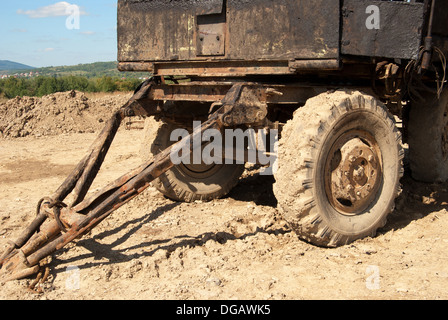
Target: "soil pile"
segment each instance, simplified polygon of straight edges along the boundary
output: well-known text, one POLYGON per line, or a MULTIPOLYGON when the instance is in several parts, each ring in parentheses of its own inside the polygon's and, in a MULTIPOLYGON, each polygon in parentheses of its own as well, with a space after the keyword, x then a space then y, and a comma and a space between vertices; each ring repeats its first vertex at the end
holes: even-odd
POLYGON ((98 98, 89 99, 83 92, 71 91, 69 92, 57 93, 40 98, 32 97, 17 97, 6 102, 0 105, 0 137, 5 139, 32 136, 36 137, 57 135, 64 133, 91 133, 96 132, 102 129, 106 120, 130 98, 131 94, 109 95, 98 98))

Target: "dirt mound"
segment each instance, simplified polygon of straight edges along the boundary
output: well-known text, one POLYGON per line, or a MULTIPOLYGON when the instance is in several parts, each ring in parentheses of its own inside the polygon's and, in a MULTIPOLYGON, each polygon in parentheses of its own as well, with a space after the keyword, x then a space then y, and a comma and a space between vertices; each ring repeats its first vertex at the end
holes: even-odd
POLYGON ((58 93, 39 98, 33 97, 17 97, 6 102, 0 105, 0 137, 5 139, 32 136, 36 137, 57 135, 64 133, 90 133, 98 131, 104 126, 103 122, 107 120, 115 110, 119 108, 130 98, 131 94, 109 95, 97 98, 89 99, 83 92, 71 91, 70 92, 58 93))

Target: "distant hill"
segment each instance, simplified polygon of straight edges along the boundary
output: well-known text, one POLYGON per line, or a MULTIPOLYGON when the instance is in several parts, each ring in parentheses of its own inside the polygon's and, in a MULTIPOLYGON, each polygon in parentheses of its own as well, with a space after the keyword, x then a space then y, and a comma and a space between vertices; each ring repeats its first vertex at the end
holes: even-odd
POLYGON ((11 61, 7 60, 0 60, 0 71, 8 71, 21 70, 25 70, 36 69, 33 67, 29 66, 11 61))
MULTIPOLYGON (((66 76, 80 76, 88 78, 96 78, 105 76, 118 77, 134 78, 147 77, 149 73, 125 72, 119 72, 117 68, 119 62, 114 61, 110 62, 98 62, 87 64, 81 64, 70 66, 53 66, 49 67, 37 68, 33 69, 33 72, 37 73, 41 76, 61 77, 66 76)), ((9 70, 8 74, 12 75, 13 74, 27 71, 27 69, 15 69, 13 70, 9 70)))
MULTIPOLYGON (((146 78, 149 76, 149 72, 121 72, 117 70, 118 65, 118 61, 112 61, 108 62, 97 62, 85 64, 80 64, 72 66, 47 67, 43 68, 33 68, 28 66, 17 64, 17 68, 19 65, 23 68, 11 69, 3 69, 0 64, 0 75, 14 75, 18 73, 28 73, 32 69, 35 77, 37 75, 45 77, 56 77, 75 76, 84 77, 88 79, 92 79, 104 77, 135 79, 146 78)), ((12 66, 12 64, 5 64, 4 65, 12 66)))
POLYGON ((35 69, 34 71, 39 72, 40 75, 46 76, 84 76, 88 78, 92 78, 104 76, 118 76, 121 74, 117 69, 118 62, 94 62, 96 63, 84 64, 80 64, 71 66, 67 66, 47 67, 35 69))

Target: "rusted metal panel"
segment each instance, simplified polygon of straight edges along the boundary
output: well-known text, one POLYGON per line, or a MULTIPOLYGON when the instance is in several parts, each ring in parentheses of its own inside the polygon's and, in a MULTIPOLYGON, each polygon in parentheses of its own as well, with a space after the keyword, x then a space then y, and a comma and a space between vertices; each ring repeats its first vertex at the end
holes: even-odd
POLYGON ((165 0, 118 0, 118 61, 123 62, 137 62, 218 60, 258 60, 321 59, 339 59, 340 4, 338 0, 242 0, 208 1, 182 0, 173 1, 165 0))
POLYGON ((202 82, 197 83, 191 82, 192 83, 187 83, 175 85, 171 85, 163 84, 154 86, 147 96, 152 100, 163 101, 167 100, 174 101, 190 101, 213 102, 219 101, 223 99, 232 86, 232 84, 211 82, 206 83, 202 82))
POLYGON ((229 38, 228 59, 335 59, 339 58, 339 45, 340 7, 339 0, 255 0, 249 1, 245 0, 228 0, 228 12, 229 38))
POLYGON ((157 0, 152 1, 128 0, 120 0, 118 3, 118 62, 136 62, 170 60, 188 60, 196 57, 195 35, 196 17, 196 10, 201 11, 197 1, 179 1, 157 0))
POLYGON ((207 62, 203 61, 162 62, 155 63, 139 62, 120 62, 117 68, 121 71, 129 71, 150 72, 160 76, 170 76, 174 75, 183 76, 196 76, 205 77, 209 76, 222 77, 256 75, 281 75, 292 74, 304 71, 310 71, 339 70, 341 65, 339 59, 306 59, 301 60, 281 61, 268 60, 242 61, 228 61, 224 60, 207 62))
POLYGON ((153 72, 154 70, 154 64, 149 62, 119 62, 118 65, 118 70, 123 72, 136 71, 149 72, 153 72))
MULTIPOLYGON (((196 101, 213 103, 222 101, 229 92, 234 83, 209 81, 207 82, 187 82, 173 85, 165 84, 153 85, 147 96, 150 101, 196 101)), ((318 93, 325 92, 330 87, 326 86, 320 87, 311 85, 307 86, 303 84, 291 84, 287 85, 273 84, 267 84, 259 87, 264 90, 264 101, 270 104, 304 104, 310 98, 317 95, 318 93)))
POLYGON ((342 54, 375 57, 397 58, 404 59, 417 59, 421 44, 424 21, 424 4, 395 1, 344 0, 342 9, 343 29, 341 49, 342 54), (376 19, 377 24, 372 23, 372 19, 376 19))
POLYGON ((224 9, 225 0, 204 0, 200 1, 196 1, 197 3, 195 7, 196 8, 195 13, 198 15, 206 15, 219 14, 223 13, 224 9))
POLYGON ((318 60, 300 60, 292 61, 288 64, 292 70, 299 71, 309 71, 336 70, 340 69, 341 65, 340 60, 336 59, 322 59, 318 60))
POLYGON ((258 75, 279 75, 290 74, 294 72, 294 70, 290 69, 288 61, 268 61, 232 61, 223 60, 219 61, 195 61, 169 62, 155 63, 154 68, 154 73, 163 76, 175 75, 196 76, 206 77, 207 76, 222 77, 235 76, 258 75))
POLYGON ((225 54, 226 28, 226 23, 225 18, 219 15, 215 18, 214 14, 207 16, 198 16, 197 31, 197 56, 222 56, 225 54))

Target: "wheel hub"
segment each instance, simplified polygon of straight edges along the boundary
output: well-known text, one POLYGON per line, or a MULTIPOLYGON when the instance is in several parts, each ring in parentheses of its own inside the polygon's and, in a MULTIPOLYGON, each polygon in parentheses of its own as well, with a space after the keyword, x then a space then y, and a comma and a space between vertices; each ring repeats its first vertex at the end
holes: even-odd
POLYGON ((365 210, 375 198, 379 189, 382 179, 381 158, 381 154, 374 139, 367 132, 359 133, 342 136, 335 144, 330 153, 329 161, 327 163, 325 177, 325 185, 328 199, 334 208, 343 214, 350 215, 355 215, 365 210))

